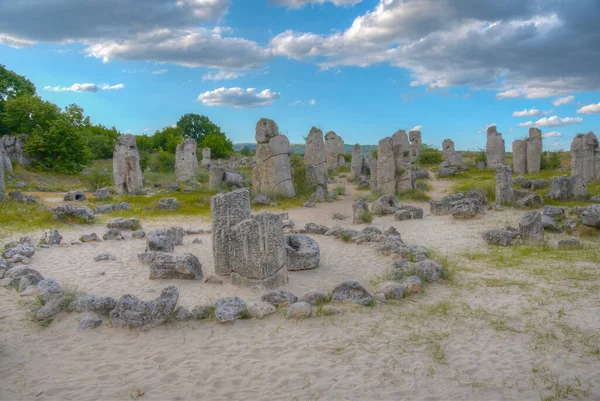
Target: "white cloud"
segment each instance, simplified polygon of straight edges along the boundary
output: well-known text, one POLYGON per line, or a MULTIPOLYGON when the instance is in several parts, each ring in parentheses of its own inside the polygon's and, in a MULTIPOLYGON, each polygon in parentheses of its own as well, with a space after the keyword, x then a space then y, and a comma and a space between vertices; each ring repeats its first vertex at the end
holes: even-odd
POLYGON ((293 102, 290 102, 289 105, 290 107, 294 107, 302 104, 302 101, 301 100, 297 100, 293 102))
POLYGON ((207 106, 230 106, 236 108, 249 108, 264 107, 270 105, 280 97, 279 93, 272 92, 269 88, 259 92, 254 88, 243 89, 238 87, 230 88, 226 88, 222 87, 215 90, 202 93, 198 96, 198 101, 207 106))
POLYGON ((516 111, 512 113, 513 118, 514 117, 523 117, 538 116, 542 114, 540 110, 533 108, 529 109, 525 109, 521 111, 516 111))
POLYGON ((316 99, 311 99, 305 102, 301 100, 297 100, 293 102, 290 102, 289 105, 291 107, 295 107, 301 105, 307 104, 308 105, 313 106, 317 103, 316 99))
POLYGON ((544 138, 561 137, 562 135, 562 133, 557 131, 553 131, 546 133, 541 136, 544 138))
POLYGON ((536 121, 534 125, 537 127, 556 127, 568 125, 578 124, 582 122, 582 117, 571 117, 561 118, 555 115, 554 116, 542 118, 536 121))
POLYGON ((567 104, 571 102, 576 98, 570 94, 569 96, 558 98, 553 101, 552 104, 556 107, 567 104))
POLYGON ((44 89, 49 91, 58 92, 63 92, 67 91, 76 92, 83 92, 94 93, 100 91, 113 90, 117 90, 125 88, 124 84, 108 85, 104 84, 100 85, 89 83, 76 83, 68 87, 53 86, 55 87, 45 86, 44 89))
POLYGON ((239 71, 231 71, 220 70, 216 71, 211 71, 207 73, 202 76, 202 80, 211 80, 215 81, 236 79, 244 75, 244 73, 239 71))
POLYGON ((478 134, 486 133, 488 128, 489 128, 493 126, 494 126, 498 125, 494 122, 495 123, 488 124, 485 126, 486 127, 477 131, 478 134))
POLYGON ((417 125, 415 126, 409 130, 409 132, 412 131, 419 131, 421 130, 423 126, 421 125, 417 125))
POLYGON ((280 6, 284 6, 293 9, 298 9, 310 4, 318 4, 331 3, 338 7, 343 6, 353 6, 363 1, 361 0, 270 0, 269 4, 280 6))
POLYGON ((582 114, 595 114, 600 113, 600 102, 596 104, 590 104, 582 107, 577 110, 577 113, 582 114))
POLYGON ((311 99, 310 98, 309 103, 311 106, 316 104, 316 99, 311 99))
POLYGON ((520 123, 519 122, 518 127, 530 127, 534 125, 535 123, 532 121, 528 121, 526 122, 520 123))
POLYGON ((165 73, 169 71, 167 69, 164 69, 160 70, 152 71, 152 74, 155 75, 160 75, 165 73))
POLYGON ((18 49, 32 46, 36 43, 34 41, 23 39, 17 37, 6 35, 0 33, 0 44, 6 45, 10 47, 18 49))

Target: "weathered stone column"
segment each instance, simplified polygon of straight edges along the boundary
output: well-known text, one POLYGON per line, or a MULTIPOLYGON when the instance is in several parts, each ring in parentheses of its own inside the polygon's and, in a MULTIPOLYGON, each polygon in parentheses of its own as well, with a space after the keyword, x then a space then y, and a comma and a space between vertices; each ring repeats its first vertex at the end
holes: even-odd
POLYGON ((330 169, 336 169, 339 164, 339 158, 340 154, 344 153, 344 143, 341 137, 334 132, 330 130, 325 136, 326 151, 326 155, 327 167, 330 169))
POLYGON ((352 154, 351 168, 350 177, 351 180, 354 180, 358 178, 363 174, 364 158, 362 152, 362 148, 359 144, 355 144, 352 154))
POLYGON ((495 126, 492 126, 487 129, 487 137, 486 148, 488 167, 493 168, 505 165, 505 142, 502 137, 501 133, 498 133, 495 126))
POLYGON ((231 274, 232 270, 231 258, 232 252, 231 248, 234 244, 232 241, 232 227, 237 224, 250 218, 251 214, 250 201, 250 191, 246 188, 233 191, 229 193, 217 194, 211 198, 211 206, 213 237, 213 252, 215 263, 215 274, 225 276, 231 274))
POLYGON ((512 179, 512 169, 508 166, 500 166, 495 168, 496 188, 496 204, 501 205, 506 205, 511 204, 515 201, 515 197, 512 179))
POLYGON ((326 186, 329 178, 327 169, 325 145, 322 131, 313 126, 306 140, 306 144, 304 157, 305 169, 308 182, 312 185, 316 185, 321 184, 326 186))
POLYGON ((378 159, 373 156, 370 156, 367 160, 369 166, 370 176, 370 188, 371 192, 377 192, 378 190, 378 179, 377 175, 378 163, 378 159))
POLYGON ((115 188, 118 193, 134 193, 142 189, 142 174, 140 166, 140 160, 136 142, 136 136, 129 134, 127 135, 121 135, 117 140, 113 154, 113 172, 115 188))
POLYGON ((281 215, 266 213, 260 213, 233 226, 231 232, 230 261, 232 269, 232 284, 250 287, 257 285, 262 285, 268 288, 275 288, 288 282, 287 270, 285 266, 286 260, 286 254, 281 215))
POLYGON ((538 211, 531 211, 524 215, 521 219, 519 225, 520 232, 522 240, 525 245, 539 245, 544 243, 544 229, 542 221, 542 214, 538 211))
MULTIPOLYGON (((4 201, 6 198, 5 191, 4 170, 4 165, 0 163, 0 201, 4 201)), ((3 155, 0 151, 0 159, 3 155)))
POLYGON ((414 188, 412 176, 411 151, 408 136, 404 130, 400 130, 393 134, 392 139, 395 164, 395 178, 396 182, 394 195, 396 193, 402 194, 409 191, 414 188))
POLYGON ((450 139, 445 139, 442 143, 442 147, 444 162, 441 163, 440 167, 453 167, 464 168, 462 160, 462 154, 455 151, 455 146, 454 142, 450 139))
POLYGON ((198 162, 196 153, 197 147, 197 142, 192 139, 186 139, 177 146, 176 151, 175 173, 177 182, 186 182, 196 178, 198 167, 198 162))
POLYGON ((293 185, 291 168, 288 153, 290 144, 286 136, 280 135, 277 125, 273 120, 263 118, 258 121, 256 128, 256 139, 257 143, 256 152, 256 165, 253 170, 253 192, 262 194, 277 195, 284 197, 295 197, 295 191, 293 185))
POLYGON ((396 190, 396 178, 395 180, 396 167, 394 155, 392 138, 386 137, 379 141, 378 146, 377 171, 377 192, 383 195, 386 194, 395 194, 396 190))
POLYGON ((221 189, 224 180, 226 172, 224 168, 215 165, 211 165, 209 172, 209 180, 208 185, 210 189, 221 189))
POLYGON ((211 163, 211 149, 207 147, 206 147, 202 149, 202 157, 201 164, 204 166, 211 163))
POLYGON ((414 131, 409 131, 409 137, 411 144, 411 158, 413 163, 416 163, 419 156, 421 152, 422 144, 421 132, 418 130, 412 130, 414 131))
POLYGON ((580 134, 575 137, 572 142, 570 151, 571 153, 572 169, 571 176, 581 175, 585 182, 589 182, 600 179, 599 169, 600 171, 600 155, 598 139, 593 132, 588 132, 586 135, 580 134))
POLYGON ((529 140, 527 146, 527 173, 530 174, 539 173, 541 169, 542 141, 542 135, 541 131, 537 128, 529 128, 529 140))
POLYGON ((520 174, 527 174, 527 152, 528 144, 527 140, 517 140, 512 142, 513 158, 513 166, 515 173, 520 174))

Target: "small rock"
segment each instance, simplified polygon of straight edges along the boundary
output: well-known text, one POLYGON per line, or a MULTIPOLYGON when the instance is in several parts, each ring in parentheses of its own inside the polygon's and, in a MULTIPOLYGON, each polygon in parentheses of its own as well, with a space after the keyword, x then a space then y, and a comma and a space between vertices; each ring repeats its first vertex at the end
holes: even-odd
POLYGON ((179 305, 174 312, 174 318, 179 321, 185 321, 190 320, 194 318, 194 316, 188 309, 183 306, 179 305))
POLYGON ((277 290, 272 290, 267 293, 262 295, 261 301, 266 302, 271 304, 277 308, 282 307, 286 307, 297 302, 298 302, 298 297, 287 291, 277 290))
POLYGON ((558 242, 558 249, 565 250, 578 250, 583 249, 583 245, 580 240, 572 238, 571 239, 567 239, 561 240, 558 242))
POLYGON ((103 239, 106 241, 111 240, 123 240, 124 238, 120 230, 118 229, 111 229, 103 235, 103 239))
POLYGON ((262 319, 267 316, 275 313, 276 309, 273 305, 267 302, 255 302, 248 307, 248 311, 250 316, 257 319, 262 319))
POLYGON ((91 242, 101 242, 101 240, 96 233, 92 233, 90 234, 83 235, 80 237, 80 241, 84 243, 91 242))
POLYGON ((319 304, 323 304, 329 302, 329 297, 326 293, 318 291, 309 291, 303 294, 298 300, 300 302, 304 302, 309 304, 315 306, 319 304))
POLYGON ((406 286, 405 295, 406 296, 408 296, 420 293, 423 283, 421 279, 417 276, 410 276, 405 280, 404 285, 406 286))
POLYGON ((236 296, 220 298, 216 301, 214 313, 215 319, 216 320, 221 323, 225 323, 232 322, 239 318, 244 316, 248 310, 247 305, 243 300, 236 296))
POLYGON ((137 230, 132 233, 132 237, 136 239, 142 239, 146 237, 146 232, 142 230, 137 230))
POLYGON ((393 282, 389 282, 382 284, 381 289, 384 294, 386 299, 403 299, 406 289, 405 285, 393 282))
POLYGON ((306 318, 310 317, 312 312, 312 308, 310 304, 303 302, 296 302, 288 307, 286 314, 286 318, 291 319, 299 319, 306 318))
POLYGON ((360 283, 353 281, 347 281, 342 283, 335 288, 332 293, 332 300, 338 302, 349 302, 359 304, 365 306, 371 305, 374 301, 373 297, 360 283))
POLYGON ((98 253, 94 258, 95 261, 116 261, 116 257, 114 255, 107 253, 98 253))
POLYGON ((203 244, 203 243, 202 239, 198 238, 195 239, 191 242, 194 244, 203 244))
POLYGON ((101 317, 92 315, 87 315, 77 319, 79 324, 78 323, 77 331, 80 332, 84 331, 91 330, 98 327, 102 324, 103 321, 101 317))
POLYGON ((341 311, 337 308, 331 305, 324 305, 321 310, 322 315, 327 316, 336 315, 341 314, 341 311))

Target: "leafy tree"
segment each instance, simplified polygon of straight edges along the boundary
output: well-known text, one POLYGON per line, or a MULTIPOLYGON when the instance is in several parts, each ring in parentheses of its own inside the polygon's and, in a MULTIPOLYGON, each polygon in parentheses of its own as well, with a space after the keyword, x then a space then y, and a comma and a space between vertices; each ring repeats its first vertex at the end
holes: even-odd
POLYGON ((224 135, 220 127, 213 123, 208 117, 194 113, 189 113, 182 116, 177 123, 177 127, 181 129, 184 137, 195 139, 200 144, 209 134, 220 134, 224 135))
POLYGON ((441 152, 433 146, 425 144, 422 144, 421 152, 418 158, 418 163, 422 165, 430 165, 442 163, 443 159, 441 152))
POLYGON ((201 148, 207 147, 211 149, 211 158, 225 158, 233 153, 233 145, 232 141, 228 139, 223 133, 219 134, 214 133, 207 135, 201 143, 201 148))
MULTIPOLYGON (((36 89, 33 83, 25 77, 17 74, 10 70, 6 69, 4 65, 0 64, 0 122, 2 121, 2 115, 5 103, 8 99, 12 99, 24 95, 36 96, 36 89)), ((8 133, 8 130, 0 124, 0 135, 8 133)))
POLYGON ((32 166, 39 169, 72 174, 80 172, 90 159, 90 155, 83 129, 73 126, 69 117, 65 115, 61 115, 52 122, 50 126, 46 129, 41 126, 37 126, 31 133, 28 140, 25 145, 25 149, 28 155, 32 157, 32 166))
POLYGON ((248 146, 244 146, 240 151, 240 154, 243 156, 252 156, 253 154, 253 153, 252 149, 248 146))
POLYGON ((159 152, 151 155, 147 163, 148 167, 151 171, 164 172, 172 172, 175 164, 175 155, 166 151, 160 150, 159 152))
POLYGON ((152 138, 152 145, 154 150, 164 150, 168 152, 175 153, 177 145, 182 141, 183 137, 183 132, 181 128, 177 127, 172 127, 170 126, 156 131, 152 138))
POLYGON ((9 98, 4 105, 4 110, 2 114, 2 123, 7 133, 30 134, 37 128, 48 129, 58 118, 61 113, 60 108, 52 103, 41 99, 36 96, 26 94, 21 96, 9 98))
POLYGON ((70 121, 73 126, 78 127, 91 127, 90 117, 84 116, 84 110, 79 106, 75 104, 72 104, 65 107, 64 113, 70 121))

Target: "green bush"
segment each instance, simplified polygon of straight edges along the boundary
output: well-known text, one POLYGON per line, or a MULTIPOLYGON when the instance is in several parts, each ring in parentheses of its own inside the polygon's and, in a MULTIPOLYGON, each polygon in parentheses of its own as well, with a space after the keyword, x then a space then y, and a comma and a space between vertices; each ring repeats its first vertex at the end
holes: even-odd
POLYGON ((541 170, 548 170, 557 169, 561 167, 561 160, 559 152, 551 152, 545 151, 547 152, 543 152, 541 160, 541 170))
POLYGON ((367 223, 367 224, 372 222, 373 220, 373 213, 370 211, 365 211, 361 213, 360 212, 359 218, 362 222, 367 223))
POLYGON ((240 150, 240 154, 243 156, 251 156, 255 153, 252 150, 249 146, 245 146, 240 150))
POLYGON ((441 152, 437 149, 429 145, 423 144, 422 146, 421 153, 418 158, 418 164, 423 165, 435 165, 439 164, 443 161, 443 157, 441 152))
POLYGON ((298 160, 292 167, 293 178, 293 182, 294 186, 297 196, 306 197, 310 196, 314 191, 315 187, 312 185, 310 185, 307 179, 306 174, 304 162, 298 160))
POLYGON ((148 161, 148 169, 151 171, 166 173, 167 172, 173 171, 175 162, 175 155, 171 153, 161 150, 161 151, 151 154, 148 161))
POLYGON ((200 147, 203 148, 207 147, 211 149, 211 158, 217 159, 229 157, 233 152, 233 144, 231 140, 227 139, 226 134, 211 133, 206 136, 201 142, 200 147))
POLYGON ((106 168, 101 168, 96 166, 92 168, 82 176, 82 180, 86 186, 87 189, 91 191, 95 191, 101 188, 109 186, 112 184, 113 178, 106 168))

